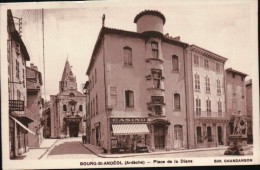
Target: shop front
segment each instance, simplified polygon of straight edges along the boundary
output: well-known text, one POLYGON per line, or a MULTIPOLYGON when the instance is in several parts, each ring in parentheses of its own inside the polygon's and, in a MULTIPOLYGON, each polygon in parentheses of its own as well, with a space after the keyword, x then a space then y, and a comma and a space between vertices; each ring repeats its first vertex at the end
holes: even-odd
POLYGON ((111 152, 114 153, 135 153, 148 152, 149 140, 149 132, 150 134, 147 124, 147 118, 111 118, 110 121, 112 133, 111 136, 111 152))

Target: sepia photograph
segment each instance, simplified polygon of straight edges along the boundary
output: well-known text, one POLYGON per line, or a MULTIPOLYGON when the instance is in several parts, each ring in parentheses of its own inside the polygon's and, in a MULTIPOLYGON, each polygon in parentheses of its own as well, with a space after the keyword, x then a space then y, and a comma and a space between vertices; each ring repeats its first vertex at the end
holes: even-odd
POLYGON ((219 1, 203 0, 125 1, 101 1, 12 3, 0 3, 1 19, 1 124, 3 169, 99 168, 128 167, 163 167, 249 165, 260 164, 259 131, 259 70, 257 20, 258 15, 257 0, 223 0, 219 1))

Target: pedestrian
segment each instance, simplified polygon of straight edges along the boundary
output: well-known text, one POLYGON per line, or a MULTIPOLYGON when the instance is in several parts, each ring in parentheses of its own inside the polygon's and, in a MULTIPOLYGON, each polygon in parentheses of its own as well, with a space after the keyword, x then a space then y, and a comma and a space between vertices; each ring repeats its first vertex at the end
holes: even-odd
POLYGON ((136 153, 136 149, 137 145, 135 138, 133 141, 133 152, 136 153))

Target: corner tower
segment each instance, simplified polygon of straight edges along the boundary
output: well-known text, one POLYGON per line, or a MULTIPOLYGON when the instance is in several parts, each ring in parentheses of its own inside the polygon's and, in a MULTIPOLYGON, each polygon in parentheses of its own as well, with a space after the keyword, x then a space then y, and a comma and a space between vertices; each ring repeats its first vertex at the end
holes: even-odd
POLYGON ((153 32, 158 32, 162 34, 163 34, 163 27, 165 23, 166 20, 164 16, 161 12, 154 10, 147 10, 140 12, 134 19, 134 23, 138 24, 137 25, 137 31, 138 33, 153 32))
POLYGON ((65 64, 65 66, 63 72, 61 81, 59 83, 59 91, 62 92, 70 89, 77 90, 77 87, 76 78, 73 74, 71 68, 71 67, 68 60, 67 60, 65 64))

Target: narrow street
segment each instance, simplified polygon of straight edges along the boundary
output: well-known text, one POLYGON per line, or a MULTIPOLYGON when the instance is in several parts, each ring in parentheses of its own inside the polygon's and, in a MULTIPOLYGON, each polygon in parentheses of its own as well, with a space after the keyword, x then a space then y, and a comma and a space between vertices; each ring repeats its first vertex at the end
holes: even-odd
POLYGON ((97 156, 95 155, 81 144, 81 139, 80 137, 78 138, 71 138, 61 139, 57 141, 51 149, 47 152, 45 156, 43 156, 43 159, 74 159, 87 158, 91 159, 93 158, 97 158, 97 156))

